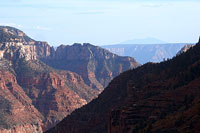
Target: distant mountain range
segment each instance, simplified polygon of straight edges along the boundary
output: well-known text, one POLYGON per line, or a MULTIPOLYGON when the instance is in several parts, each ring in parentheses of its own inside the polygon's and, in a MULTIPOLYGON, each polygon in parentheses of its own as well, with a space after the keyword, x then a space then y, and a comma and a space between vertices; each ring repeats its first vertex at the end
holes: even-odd
POLYGON ((128 56, 136 58, 136 59, 139 63, 144 64, 148 62, 161 62, 161 61, 169 59, 176 55, 178 51, 186 45, 188 45, 185 43, 170 43, 166 44, 122 44, 110 45, 102 46, 102 48, 104 48, 112 52, 121 56, 128 56))
POLYGON ((93 100, 88 104, 81 108, 75 111, 46 133, 120 133, 200 133, 200 81, 200 40, 196 45, 177 55, 172 59, 159 63, 148 63, 132 70, 127 71, 114 78, 111 82, 98 97, 99 98, 93 100))
POLYGON ((156 38, 150 37, 147 38, 139 39, 128 40, 120 43, 121 44, 167 44, 168 42, 163 41, 156 38))
POLYGON ((127 70, 141 66, 134 58, 128 57, 123 57, 119 56, 99 47, 88 44, 76 44, 69 46, 61 45, 55 50, 46 42, 36 41, 27 36, 24 32, 15 28, 6 26, 0 26, 0 132, 7 132, 40 133, 52 127, 76 109, 81 107, 97 97, 114 77, 127 70))

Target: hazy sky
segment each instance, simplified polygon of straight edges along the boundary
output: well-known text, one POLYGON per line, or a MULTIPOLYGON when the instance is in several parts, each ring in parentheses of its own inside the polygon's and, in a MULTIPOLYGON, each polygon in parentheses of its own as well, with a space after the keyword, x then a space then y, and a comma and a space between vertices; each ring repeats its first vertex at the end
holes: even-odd
POLYGON ((77 42, 88 42, 96 45, 113 44, 122 42, 127 40, 150 37, 154 37, 167 42, 196 42, 200 33, 200 0, 0 0, 0 25, 8 25, 16 27, 22 30, 34 39, 39 40, 48 41, 51 45, 70 44, 77 42))

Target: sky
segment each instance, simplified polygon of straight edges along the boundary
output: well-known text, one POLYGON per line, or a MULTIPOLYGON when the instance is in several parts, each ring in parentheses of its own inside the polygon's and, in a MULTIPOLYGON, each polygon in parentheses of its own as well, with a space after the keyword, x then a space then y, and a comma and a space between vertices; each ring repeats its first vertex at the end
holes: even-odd
POLYGON ((91 43, 95 45, 103 45, 116 44, 128 40, 152 37, 171 43, 196 43, 200 35, 200 0, 0 0, 0 25, 6 25, 15 27, 25 32, 29 36, 36 40, 49 42, 50 45, 57 46, 61 44, 69 45, 75 43, 91 43))

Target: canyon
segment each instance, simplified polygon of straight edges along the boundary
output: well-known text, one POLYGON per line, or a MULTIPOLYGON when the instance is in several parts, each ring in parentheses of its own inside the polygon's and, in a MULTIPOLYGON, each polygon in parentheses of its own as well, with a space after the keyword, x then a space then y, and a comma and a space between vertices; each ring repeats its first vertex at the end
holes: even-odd
POLYGON ((75 44, 71 46, 62 45, 56 50, 46 42, 36 41, 29 37, 22 31, 12 27, 4 26, 0 26, 0 98, 1 102, 0 113, 1 120, 0 121, 0 132, 21 132, 25 133, 36 132, 42 132, 47 130, 59 122, 65 117, 75 110, 85 105, 98 96, 113 78, 124 71, 138 67, 140 65, 134 58, 128 57, 123 57, 119 56, 99 47, 88 44, 75 44))
POLYGON ((190 43, 166 43, 164 44, 121 44, 109 45, 101 46, 104 48, 108 50, 113 53, 117 54, 121 56, 128 56, 136 58, 136 60, 142 64, 144 64, 148 62, 152 62, 157 63, 161 62, 165 60, 173 58, 185 45, 189 46, 190 45, 194 45, 190 43), (146 55, 145 57, 143 54, 144 52, 146 55))
POLYGON ((149 63, 128 71, 122 73, 111 81, 109 84, 99 96, 88 104, 73 112, 54 127, 45 133, 65 133, 66 131, 69 133, 140 133, 148 132, 163 133, 173 132, 178 133, 198 133, 200 130, 199 126, 200 120, 200 82, 199 84, 200 76, 200 41, 192 47, 188 48, 182 52, 171 59, 158 63, 149 63))

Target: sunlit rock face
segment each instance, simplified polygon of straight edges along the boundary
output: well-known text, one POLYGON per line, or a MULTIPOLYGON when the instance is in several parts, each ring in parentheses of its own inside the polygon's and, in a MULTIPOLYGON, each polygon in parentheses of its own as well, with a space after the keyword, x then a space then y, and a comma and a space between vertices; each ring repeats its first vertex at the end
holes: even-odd
POLYGON ((64 71, 56 70, 50 67, 43 63, 38 59, 43 58, 51 58, 54 54, 54 49, 47 44, 49 43, 43 42, 35 41, 27 36, 21 31, 14 28, 8 27, 0 27, 0 69, 2 76, 0 77, 1 85, 0 90, 1 94, 1 98, 9 104, 4 108, 3 104, 0 108, 2 114, 6 114, 1 120, 0 126, 1 132, 22 132, 24 129, 24 132, 41 132, 46 130, 53 126, 60 121, 66 116, 70 114, 74 110, 86 104, 98 95, 99 91, 92 90, 90 87, 85 84, 81 76, 73 72, 69 71, 64 71), (25 130, 26 127, 30 129, 25 130), (8 106, 10 108, 5 109, 8 106))
POLYGON ((98 96, 98 94, 102 92, 103 88, 116 76, 122 72, 139 66, 139 65, 134 58, 126 57, 121 57, 111 53, 99 47, 94 46, 90 44, 83 44, 85 45, 76 44, 72 46, 66 46, 62 45, 55 50, 46 42, 35 41, 19 30, 11 27, 4 26, 0 26, 0 99, 4 104, 0 105, 0 128, 0 132, 40 132, 45 131, 54 126, 74 110, 83 106, 98 96))
POLYGON ((9 60, 13 59, 14 60, 23 58, 24 59, 27 61, 30 60, 35 60, 38 58, 52 56, 54 55, 53 51, 53 47, 50 47, 47 42, 44 42, 36 41, 28 37, 26 34, 19 30, 11 27, 0 26, 0 58, 4 58, 3 57, 9 60))
POLYGON ((19 133, 23 132, 23 131, 27 133, 30 132, 42 132, 42 121, 43 117, 39 111, 32 105, 32 101, 26 94, 22 88, 18 85, 16 77, 11 73, 5 70, 0 70, 0 103, 1 101, 0 110, 0 119, 1 117, 0 126, 0 132, 6 133, 9 132, 19 132, 19 133))
POLYGON ((186 52, 187 51, 192 47, 195 45, 186 45, 176 54, 179 55, 186 52))

